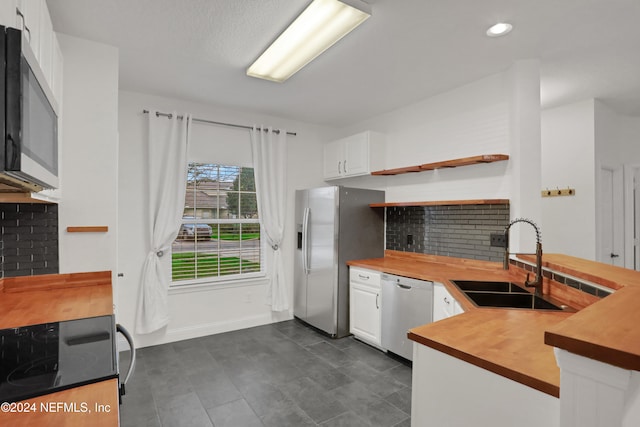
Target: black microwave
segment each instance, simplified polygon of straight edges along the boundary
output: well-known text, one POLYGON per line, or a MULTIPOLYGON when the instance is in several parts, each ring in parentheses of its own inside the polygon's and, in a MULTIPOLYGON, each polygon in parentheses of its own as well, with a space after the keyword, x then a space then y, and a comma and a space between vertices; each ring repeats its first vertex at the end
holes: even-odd
POLYGON ((0 180, 28 189, 57 188, 59 183, 58 174, 58 106, 56 101, 37 60, 27 41, 23 36, 23 32, 17 29, 0 27, 0 58, 4 58, 4 67, 0 67, 0 81, 1 99, 5 100, 0 105, 0 118, 2 131, 0 157, 0 180))

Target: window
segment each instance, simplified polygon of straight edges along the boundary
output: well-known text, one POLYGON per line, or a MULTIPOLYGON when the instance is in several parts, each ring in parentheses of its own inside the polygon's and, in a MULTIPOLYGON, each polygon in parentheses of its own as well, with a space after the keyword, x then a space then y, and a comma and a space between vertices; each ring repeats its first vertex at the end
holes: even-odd
POLYGON ((253 168, 230 165, 199 163, 190 163, 188 167, 188 175, 184 210, 181 228, 172 246, 172 279, 175 284, 182 284, 203 279, 227 279, 249 274, 263 273, 261 242, 261 231, 259 222, 253 168))

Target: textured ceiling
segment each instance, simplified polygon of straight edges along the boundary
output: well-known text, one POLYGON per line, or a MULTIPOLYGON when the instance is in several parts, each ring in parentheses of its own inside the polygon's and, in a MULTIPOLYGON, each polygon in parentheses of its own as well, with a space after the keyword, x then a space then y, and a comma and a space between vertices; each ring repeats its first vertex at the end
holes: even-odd
POLYGON ((543 108, 590 98, 599 98, 622 114, 640 116, 640 0, 369 0, 373 11, 370 19, 283 84, 246 77, 245 70, 263 50, 309 4, 308 0, 48 0, 55 31, 116 46, 120 53, 120 89, 173 97, 300 120, 311 123, 340 126, 384 113, 506 69, 517 59, 538 58, 541 63, 541 91, 543 108), (510 21, 515 28, 507 37, 489 38, 484 35, 486 28, 498 21, 510 21))

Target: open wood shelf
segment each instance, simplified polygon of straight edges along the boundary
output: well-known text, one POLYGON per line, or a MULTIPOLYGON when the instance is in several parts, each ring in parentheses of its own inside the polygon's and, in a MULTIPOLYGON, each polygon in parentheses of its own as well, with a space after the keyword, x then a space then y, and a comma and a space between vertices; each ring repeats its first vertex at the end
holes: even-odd
POLYGON ((84 233, 90 232, 88 233, 94 233, 98 232, 99 233, 108 232, 108 226, 71 226, 67 227, 66 231, 70 233, 75 233, 79 232, 84 233))
POLYGON ((375 203, 368 205, 371 207, 392 207, 396 206, 400 207, 415 206, 440 206, 463 205, 480 205, 503 204, 509 204, 509 199, 476 199, 474 200, 460 200, 438 201, 427 201, 405 202, 395 202, 375 203))
POLYGON ((443 168, 452 168, 461 166, 465 166, 483 163, 490 163, 500 161, 508 160, 509 156, 505 154, 487 154, 475 156, 455 159, 412 166, 371 172, 371 175, 394 175, 417 172, 432 170, 443 168))

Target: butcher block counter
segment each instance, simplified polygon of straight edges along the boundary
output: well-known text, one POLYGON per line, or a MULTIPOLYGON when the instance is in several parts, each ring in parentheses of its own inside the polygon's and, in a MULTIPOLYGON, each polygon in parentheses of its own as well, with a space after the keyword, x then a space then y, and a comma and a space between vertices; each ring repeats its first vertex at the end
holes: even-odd
POLYGON ((411 340, 432 348, 553 396, 559 397, 560 373, 553 351, 553 346, 587 357, 627 369, 640 370, 640 309, 640 273, 564 255, 543 254, 543 267, 615 290, 613 294, 601 299, 566 286, 560 286, 547 276, 543 283, 543 292, 548 299, 558 304, 565 304, 575 308, 563 311, 530 310, 477 307, 449 280, 472 280, 524 282, 527 272, 513 265, 505 271, 500 263, 391 251, 386 251, 384 258, 349 261, 349 265, 410 277, 442 283, 463 308, 465 313, 436 322, 411 329, 408 335, 411 340))
MULTIPOLYGON (((0 329, 10 328, 34 324, 69 320, 113 314, 111 271, 98 272, 35 276, 0 279, 0 329)), ((112 379, 41 396, 11 404, 4 404, 0 413, 0 425, 17 427, 26 426, 53 426, 60 427, 91 426, 95 427, 119 425, 119 400, 117 379, 112 379)))

